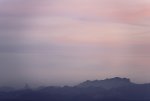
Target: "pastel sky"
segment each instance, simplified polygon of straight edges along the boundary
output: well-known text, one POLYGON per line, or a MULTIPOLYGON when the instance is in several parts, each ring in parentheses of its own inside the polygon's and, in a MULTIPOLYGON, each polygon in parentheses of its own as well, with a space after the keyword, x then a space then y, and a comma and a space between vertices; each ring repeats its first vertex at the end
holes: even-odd
POLYGON ((150 66, 149 62, 150 58, 150 12, 150 0, 1 0, 0 5, 0 85, 18 84, 27 83, 37 85, 73 85, 85 80, 101 79, 119 76, 122 77, 129 77, 133 82, 142 83, 150 82, 149 74, 150 66))

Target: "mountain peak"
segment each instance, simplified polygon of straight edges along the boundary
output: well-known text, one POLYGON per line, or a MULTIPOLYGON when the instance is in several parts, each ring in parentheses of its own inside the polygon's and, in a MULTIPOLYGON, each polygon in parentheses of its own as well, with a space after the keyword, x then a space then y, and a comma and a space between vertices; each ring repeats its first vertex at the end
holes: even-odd
POLYGON ((125 78, 117 77, 113 77, 115 78, 110 78, 103 80, 100 81, 116 81, 119 82, 117 81, 127 82, 131 82, 129 78, 125 78))
POLYGON ((124 86, 134 84, 130 81, 131 80, 127 78, 113 77, 115 78, 110 78, 102 80, 96 80, 92 81, 88 80, 78 85, 78 87, 101 87, 107 89, 116 88, 124 86))

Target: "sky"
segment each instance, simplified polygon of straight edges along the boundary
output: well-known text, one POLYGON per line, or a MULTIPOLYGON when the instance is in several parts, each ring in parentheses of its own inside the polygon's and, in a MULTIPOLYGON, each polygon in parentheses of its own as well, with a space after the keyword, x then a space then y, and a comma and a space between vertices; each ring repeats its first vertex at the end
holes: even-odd
POLYGON ((56 85, 74 85, 86 80, 104 79, 118 76, 123 77, 131 78, 132 81, 138 83, 146 83, 150 82, 149 74, 150 66, 149 62, 150 58, 150 20, 150 0, 0 0, 0 86, 9 85, 19 85, 27 83, 33 85, 39 86, 56 85))

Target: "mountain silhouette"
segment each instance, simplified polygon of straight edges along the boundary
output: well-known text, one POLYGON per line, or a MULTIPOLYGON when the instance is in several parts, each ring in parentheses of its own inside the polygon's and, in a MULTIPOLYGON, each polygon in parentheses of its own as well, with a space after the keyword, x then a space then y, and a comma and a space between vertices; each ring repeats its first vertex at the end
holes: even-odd
POLYGON ((114 77, 116 78, 112 78, 103 80, 94 80, 92 81, 88 80, 84 82, 72 87, 68 86, 61 87, 53 86, 45 87, 41 87, 36 89, 32 89, 28 87, 27 88, 27 89, 14 90, 10 90, 10 91, 6 89, 7 91, 0 90, 0 101, 150 101, 150 84, 137 84, 130 81, 130 79, 126 78, 114 77))
POLYGON ((96 80, 92 81, 88 80, 78 85, 78 87, 101 87, 107 89, 117 88, 119 87, 131 85, 135 84, 131 82, 130 79, 126 78, 114 77, 116 78, 112 78, 103 80, 96 80))

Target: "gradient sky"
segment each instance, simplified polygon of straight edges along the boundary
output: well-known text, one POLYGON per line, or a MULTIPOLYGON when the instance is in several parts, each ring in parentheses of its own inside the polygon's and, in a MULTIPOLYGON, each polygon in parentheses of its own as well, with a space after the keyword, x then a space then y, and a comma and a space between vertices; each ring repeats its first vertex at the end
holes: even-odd
POLYGON ((150 0, 0 0, 0 70, 0 85, 19 84, 27 83, 37 85, 63 85, 67 84, 69 85, 76 84, 82 81, 89 79, 91 80, 108 78, 117 76, 124 77, 129 77, 133 82, 142 83, 150 82, 150 72, 150 66, 149 62, 150 58, 150 12, 150 0))

